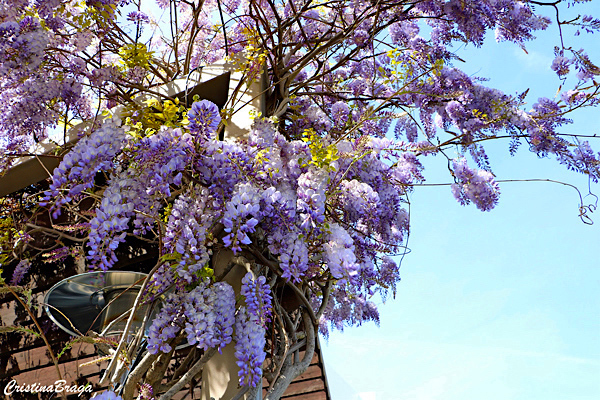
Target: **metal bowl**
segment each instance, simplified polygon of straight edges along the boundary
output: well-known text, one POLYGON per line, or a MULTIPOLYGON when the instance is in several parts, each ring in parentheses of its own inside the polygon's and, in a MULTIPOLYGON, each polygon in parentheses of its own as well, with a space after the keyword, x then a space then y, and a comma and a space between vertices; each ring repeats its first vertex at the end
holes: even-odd
MULTIPOLYGON (((124 329, 130 311, 141 288, 141 284, 147 275, 143 273, 118 271, 109 271, 105 272, 92 272, 81 274, 64 279, 52 287, 44 297, 44 309, 51 319, 62 329, 72 335, 77 336, 84 335, 91 331, 104 334, 102 336, 120 335, 124 329)), ((143 305, 136 311, 130 333, 134 333, 141 328, 148 305, 143 305)), ((151 315, 149 322, 153 319, 151 315)))

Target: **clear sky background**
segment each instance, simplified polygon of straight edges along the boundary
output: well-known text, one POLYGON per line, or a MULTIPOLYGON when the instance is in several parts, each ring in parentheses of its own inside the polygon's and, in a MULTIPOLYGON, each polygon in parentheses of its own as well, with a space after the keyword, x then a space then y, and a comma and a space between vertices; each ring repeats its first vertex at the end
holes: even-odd
MULTIPOLYGON (((333 400, 595 400, 600 399, 600 268, 598 253, 600 242, 600 210, 590 214, 596 224, 589 226, 579 220, 579 194, 570 187, 546 182, 502 183, 500 204, 492 212, 482 213, 473 206, 463 207, 454 200, 449 187, 420 187, 411 197, 412 230, 409 245, 412 252, 403 259, 397 297, 380 306, 381 327, 369 324, 332 333, 328 341, 322 339, 323 355, 333 400)), ((550 65, 558 38, 555 24, 537 44, 527 44, 528 54, 515 45, 497 44, 492 40, 481 49, 461 49, 460 54, 469 64, 457 66, 470 73, 490 78, 488 84, 512 93, 531 88, 527 100, 531 106, 539 96, 554 97, 558 84, 550 65)), ((498 179, 546 178, 573 183, 586 195, 588 188, 587 178, 572 173, 552 159, 539 159, 523 145, 515 158, 508 155, 508 142, 498 142, 490 153, 493 169, 498 179)), ((600 135, 600 111, 591 111, 580 114, 577 122, 563 132, 600 135)), ((575 39, 567 38, 567 45, 586 48, 595 62, 600 63, 599 35, 583 35, 575 39)), ((426 161, 428 183, 448 182, 445 160, 439 158, 426 161)), ((597 1, 595 6, 588 4, 583 13, 600 15, 597 1)), ((592 192, 600 196, 600 184, 591 184, 592 192)), ((596 151, 600 150, 600 138, 591 142, 596 151)), ((594 197, 586 197, 584 203, 594 202, 594 197)))

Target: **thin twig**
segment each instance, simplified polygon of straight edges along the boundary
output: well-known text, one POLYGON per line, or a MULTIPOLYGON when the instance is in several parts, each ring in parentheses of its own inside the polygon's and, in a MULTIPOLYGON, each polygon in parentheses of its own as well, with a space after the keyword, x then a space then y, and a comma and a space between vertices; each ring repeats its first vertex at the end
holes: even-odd
MULTIPOLYGON (((129 330, 130 330, 135 316, 135 312, 132 312, 129 317, 123 332, 123 334, 115 351, 115 355, 107 367, 100 381, 100 385, 107 385, 109 377, 113 372, 117 366, 118 356, 124 349, 129 330)), ((158 269, 163 264, 159 261, 153 268, 145 279, 132 307, 134 310, 138 308, 147 286, 152 276, 158 269)), ((118 375, 122 371, 116 371, 112 381, 115 382, 118 375)))
POLYGON ((159 400, 169 400, 179 391, 186 385, 201 371, 204 366, 216 352, 216 348, 211 348, 205 352, 203 356, 180 378, 178 382, 173 385, 170 389, 159 398, 159 400))
MULTIPOLYGON (((28 314, 33 321, 41 336, 47 348, 52 360, 56 370, 58 378, 62 381, 62 375, 59 366, 58 361, 44 333, 37 319, 33 313, 30 308, 21 298, 9 285, 4 285, 8 290, 17 300, 25 309, 28 314)), ((66 400, 67 399, 66 392, 61 392, 61 397, 66 400)))

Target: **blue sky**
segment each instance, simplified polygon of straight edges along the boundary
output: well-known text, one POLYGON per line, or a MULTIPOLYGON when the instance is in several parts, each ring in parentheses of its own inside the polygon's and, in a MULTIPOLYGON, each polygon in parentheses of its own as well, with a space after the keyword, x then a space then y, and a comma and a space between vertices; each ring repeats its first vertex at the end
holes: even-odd
MULTIPOLYGON (((600 398, 600 272, 596 248, 600 243, 600 210, 591 215, 596 223, 590 227, 578 218, 579 197, 575 190, 566 186, 546 182, 502 183, 500 204, 492 212, 482 213, 473 206, 463 208, 452 197, 449 187, 420 187, 411 197, 412 230, 409 245, 412 252, 403 259, 397 297, 380 306, 381 327, 370 324, 333 333, 328 341, 322 340, 325 363, 333 400, 474 400, 595 400, 600 398)), ((487 85, 503 88, 509 94, 531 87, 528 99, 530 105, 540 96, 553 97, 558 85, 550 68, 557 31, 552 26, 538 44, 529 44, 527 54, 515 45, 489 43, 492 47, 460 49, 462 56, 469 61, 464 70, 491 78, 487 85)), ((552 159, 539 159, 524 146, 514 158, 508 155, 508 142, 495 144, 490 154, 497 179, 546 178, 573 183, 586 195, 588 186, 587 179, 570 172, 552 159)), ((600 135, 600 112, 582 112, 577 122, 564 131, 600 135)), ((444 159, 426 160, 428 182, 448 182, 444 159)), ((597 34, 568 39, 575 48, 585 47, 596 62, 600 61, 597 34)), ((600 185, 592 184, 592 191, 600 195, 600 185)), ((594 7, 589 5, 582 13, 593 13, 594 7)), ((600 139, 593 146, 598 152, 600 139)), ((583 202, 594 202, 588 196, 583 202)))
POLYGON ((413 195, 411 253, 405 258, 397 297, 381 307, 381 328, 369 325, 332 334, 323 351, 334 400, 354 398, 339 393, 375 392, 376 397, 364 397, 369 400, 414 399, 425 400, 478 399, 597 399, 600 395, 600 300, 598 293, 600 274, 593 250, 598 241, 600 228, 583 225, 577 216, 577 195, 568 188, 545 183, 503 185, 502 202, 494 212, 484 214, 473 208, 464 208, 455 203, 448 190, 424 188, 413 195), (344 388, 342 377, 350 388, 344 388))

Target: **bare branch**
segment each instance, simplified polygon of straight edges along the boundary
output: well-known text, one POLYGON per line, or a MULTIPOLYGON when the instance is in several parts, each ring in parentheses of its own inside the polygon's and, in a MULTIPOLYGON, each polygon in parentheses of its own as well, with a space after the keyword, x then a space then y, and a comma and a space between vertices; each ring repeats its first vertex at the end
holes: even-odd
POLYGON ((289 385, 294 379, 308 368, 313 357, 315 349, 316 343, 315 327, 309 314, 306 310, 303 310, 304 331, 306 334, 306 348, 304 356, 300 362, 296 364, 291 363, 292 354, 288 355, 286 365, 277 380, 271 391, 267 393, 264 399, 267 400, 276 400, 281 397, 289 385))
POLYGON ((213 348, 206 351, 202 357, 191 367, 189 371, 184 374, 170 389, 159 398, 159 400, 169 400, 179 391, 185 387, 185 385, 189 384, 194 377, 200 372, 204 366, 216 352, 216 348, 213 348))

